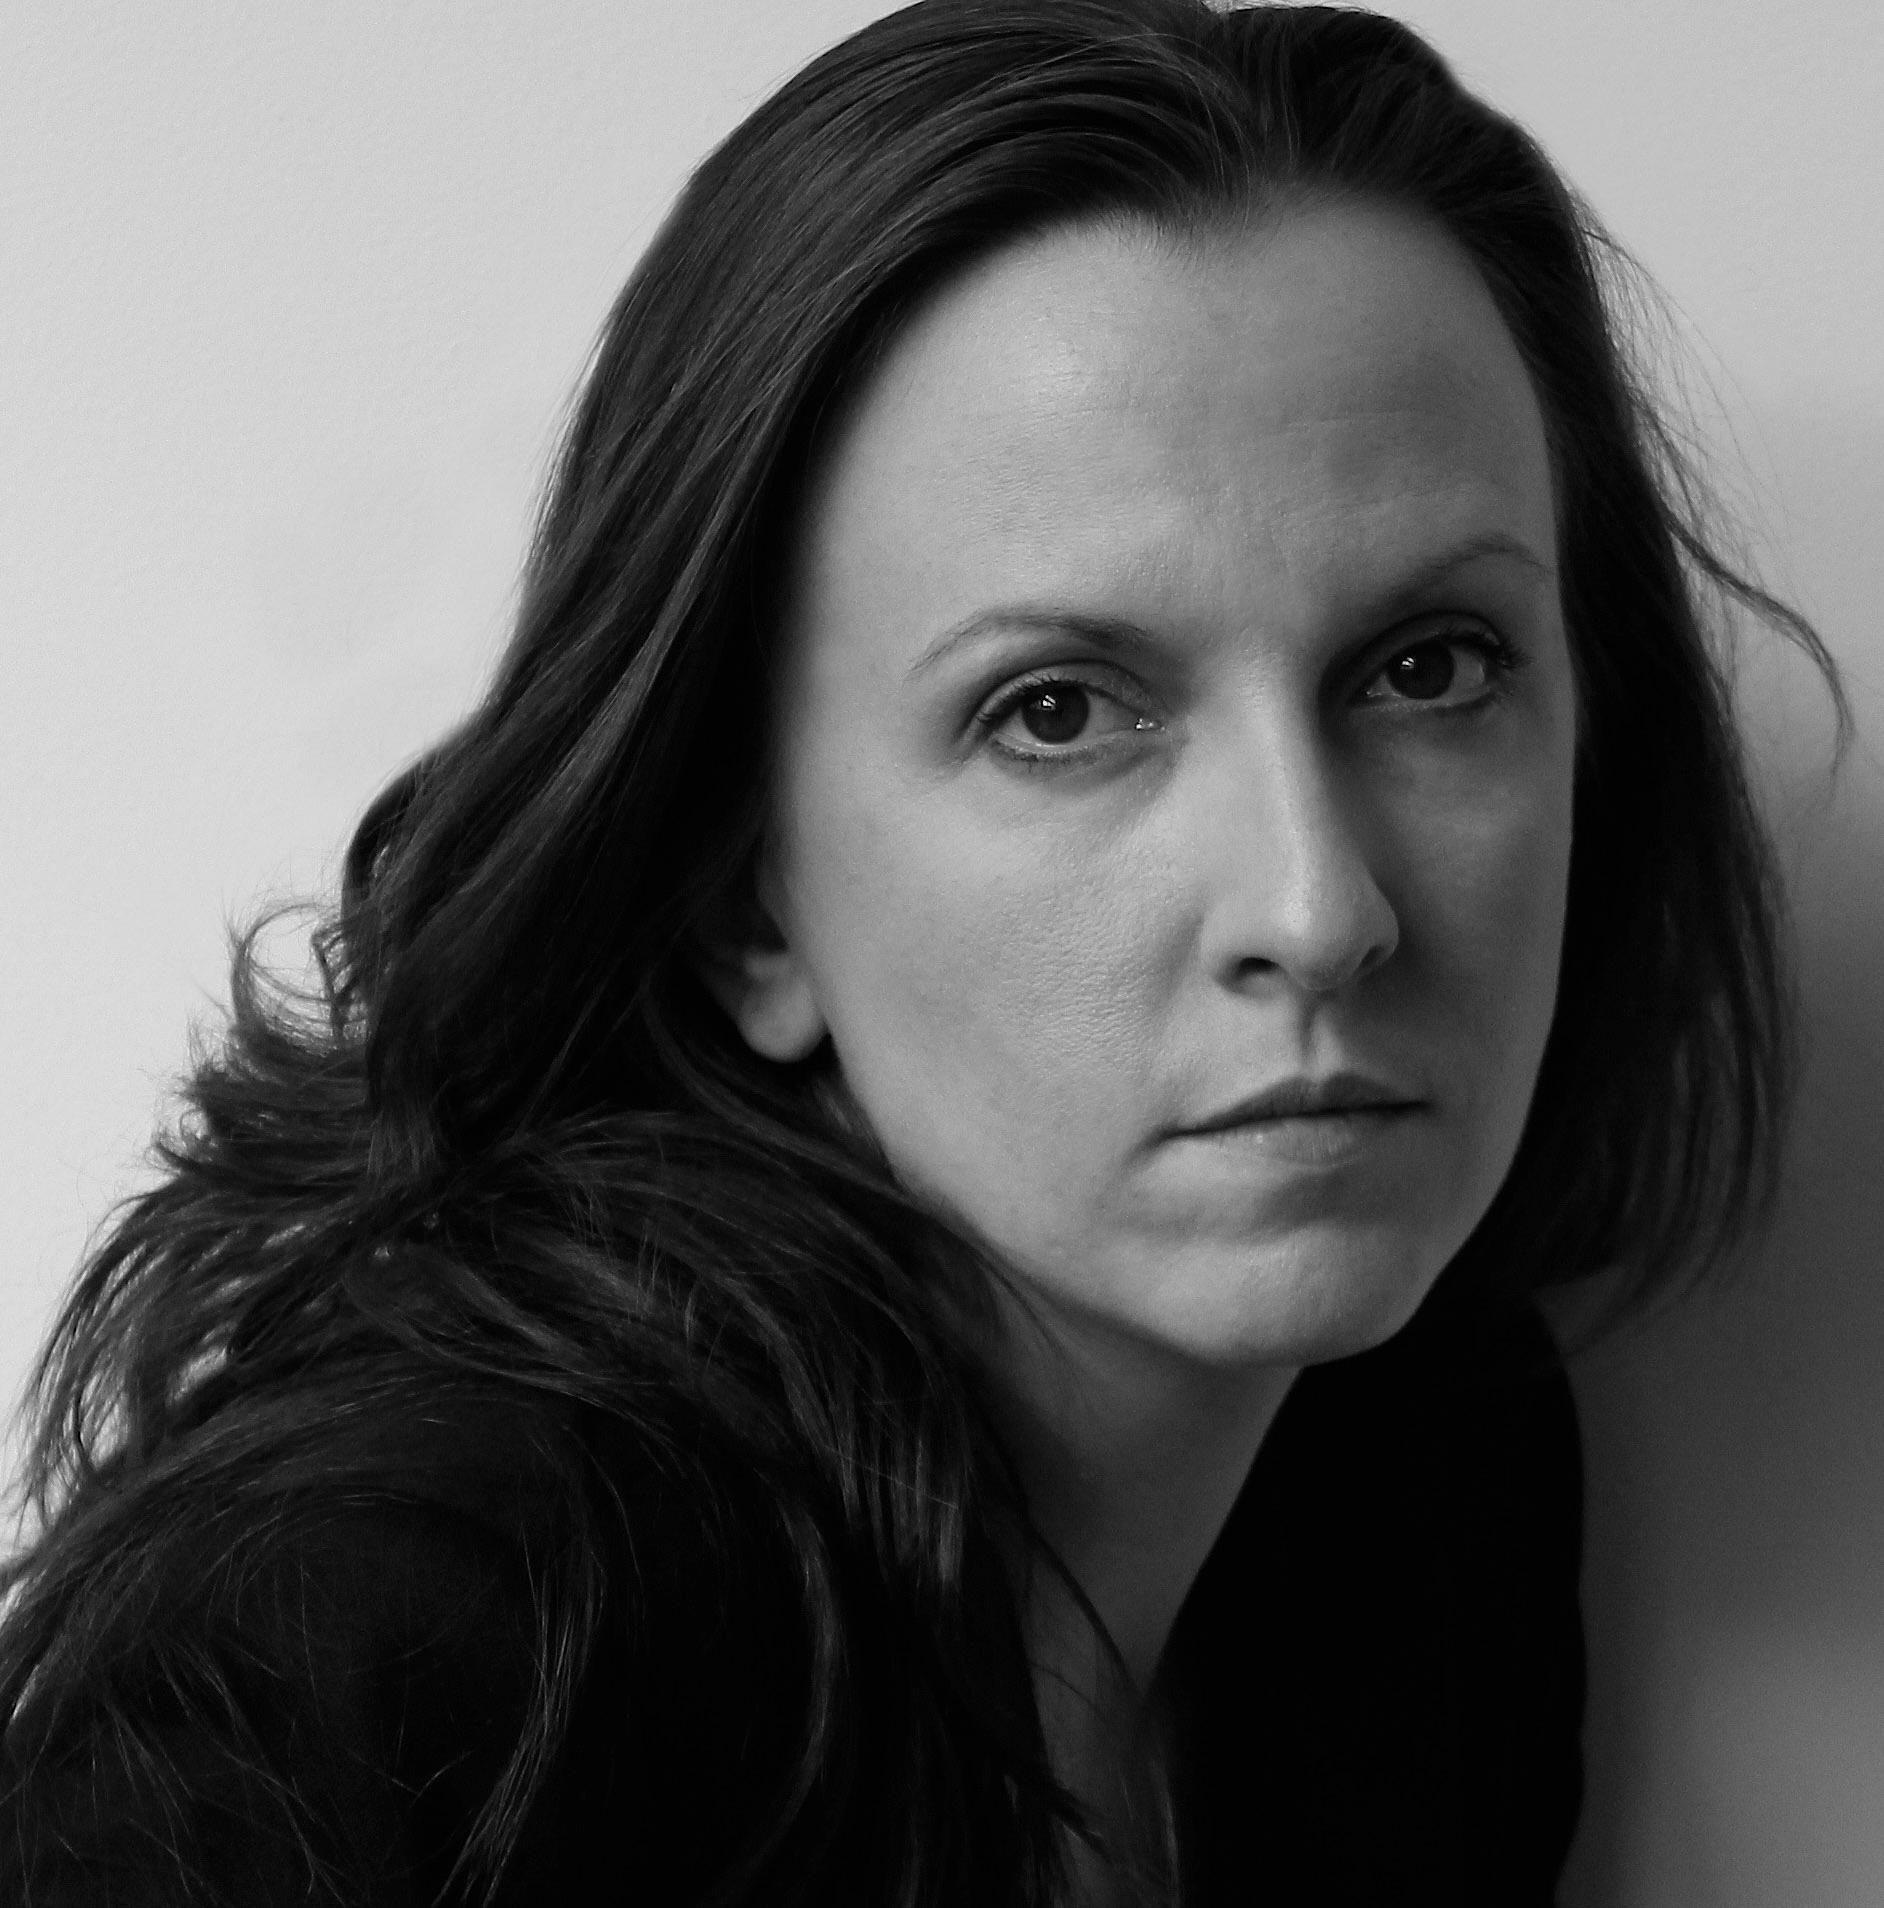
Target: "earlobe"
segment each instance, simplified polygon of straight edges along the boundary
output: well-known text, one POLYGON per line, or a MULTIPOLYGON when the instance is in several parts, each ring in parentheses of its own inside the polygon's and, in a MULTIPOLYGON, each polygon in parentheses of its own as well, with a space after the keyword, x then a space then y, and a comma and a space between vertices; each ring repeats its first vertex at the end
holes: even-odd
POLYGON ((826 1028, 808 976, 790 949, 782 943, 775 948, 747 947, 734 954, 727 989, 714 988, 745 1041, 755 1053, 776 1063, 787 1064, 807 1059, 823 1040, 826 1028))
POLYGON ((827 1030, 809 974, 767 911, 753 905, 739 928, 701 947, 695 962, 700 978, 731 1019, 748 1046, 761 1057, 782 1065, 807 1059, 821 1043, 827 1030))

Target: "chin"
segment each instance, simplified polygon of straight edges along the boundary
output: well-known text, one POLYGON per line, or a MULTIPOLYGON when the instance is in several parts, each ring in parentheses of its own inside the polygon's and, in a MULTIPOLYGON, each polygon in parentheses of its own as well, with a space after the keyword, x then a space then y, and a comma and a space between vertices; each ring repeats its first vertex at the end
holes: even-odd
POLYGON ((1199 1281, 1185 1280, 1193 1299, 1175 1319, 1168 1312, 1160 1335, 1192 1357, 1214 1366, 1278 1365, 1307 1366, 1351 1356, 1383 1344, 1408 1323, 1435 1283, 1449 1255, 1385 1242, 1371 1250, 1289 1252, 1251 1265, 1247 1257, 1199 1281))

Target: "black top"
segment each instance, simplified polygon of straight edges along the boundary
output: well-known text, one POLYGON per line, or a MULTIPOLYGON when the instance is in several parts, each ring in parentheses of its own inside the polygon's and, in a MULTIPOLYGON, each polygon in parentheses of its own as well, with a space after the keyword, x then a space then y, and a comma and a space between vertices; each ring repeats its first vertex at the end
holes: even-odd
MULTIPOLYGON (((1577 1597, 1581 1472, 1571 1395, 1543 1326, 1527 1311, 1489 1322, 1429 1311, 1385 1348, 1304 1374, 1291 1392, 1183 1613, 1161 1672, 1187 1908, 1229 1903, 1541 1905, 1550 1901, 1579 1807, 1582 1650, 1577 1597)), ((425 1506, 344 1496, 267 1534, 236 1591, 205 1605, 164 1584, 108 1666, 115 1725, 80 1671, 50 1670, 9 1729, 0 1777, 0 1902, 40 1908, 216 1902, 413 1908, 444 1898, 466 1832, 509 1758, 530 1690, 537 1631, 529 1577, 545 1543, 528 1437, 500 1416, 439 1413, 411 1425, 406 1465, 437 1480, 425 1506), (255 1769, 291 1771, 292 1808, 255 1769)), ((742 1518, 737 1485, 704 1507, 618 1452, 611 1484, 627 1502, 633 1603, 645 1614, 640 1657, 606 1641, 590 1660, 569 1725, 495 1900, 502 1905, 704 1900, 741 1837, 740 1812, 803 1720, 775 1582, 703 1565, 703 1525, 742 1518)))
POLYGON ((1183 1610, 1168 1655, 1182 1757, 1178 1786, 1189 1904, 1550 1903, 1581 1804, 1580 1450, 1571 1393, 1542 1324, 1529 1313, 1487 1323, 1427 1315, 1380 1351, 1306 1372, 1286 1399, 1230 1520, 1183 1610))

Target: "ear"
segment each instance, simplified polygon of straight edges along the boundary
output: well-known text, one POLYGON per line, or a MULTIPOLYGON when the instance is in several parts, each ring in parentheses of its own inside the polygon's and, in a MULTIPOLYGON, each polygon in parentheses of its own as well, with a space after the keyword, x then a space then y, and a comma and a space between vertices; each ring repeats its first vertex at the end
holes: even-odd
MULTIPOLYGON (((765 906, 762 898, 749 894, 740 902, 730 902, 704 929, 695 945, 695 966, 699 977, 733 1022, 750 1049, 763 1058, 783 1065, 807 1059, 824 1039, 827 1029, 809 974, 777 922, 777 908, 765 906)), ((761 891, 771 885, 761 877, 761 891)))

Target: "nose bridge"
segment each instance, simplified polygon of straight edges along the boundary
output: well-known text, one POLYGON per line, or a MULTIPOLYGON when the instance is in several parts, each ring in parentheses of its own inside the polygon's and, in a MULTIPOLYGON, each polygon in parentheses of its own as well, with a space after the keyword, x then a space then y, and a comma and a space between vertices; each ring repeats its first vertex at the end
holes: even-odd
POLYGON ((1244 985, 1258 975, 1280 973, 1308 993, 1332 993, 1381 964, 1398 946, 1398 925, 1355 780, 1314 712, 1264 699, 1248 712, 1225 753, 1212 830, 1214 883, 1206 918, 1206 957, 1225 983, 1244 985))

